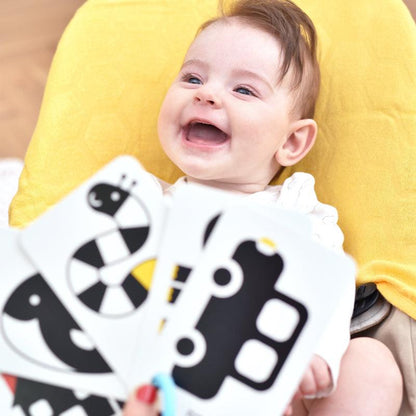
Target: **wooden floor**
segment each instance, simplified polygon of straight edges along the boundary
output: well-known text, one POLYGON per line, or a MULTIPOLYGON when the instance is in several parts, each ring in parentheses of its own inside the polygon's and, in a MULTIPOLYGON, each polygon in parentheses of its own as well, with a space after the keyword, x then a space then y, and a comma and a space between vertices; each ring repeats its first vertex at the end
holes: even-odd
POLYGON ((38 114, 49 67, 58 41, 67 23, 84 0, 0 0, 0 157, 23 157, 35 126, 38 114))
MULTIPOLYGON (((23 157, 35 126, 38 114, 49 67, 58 41, 66 25, 76 10, 86 0, 0 0, 0 158, 7 157, 23 157)), ((410 10, 416 17, 416 0, 406 0, 410 10)))

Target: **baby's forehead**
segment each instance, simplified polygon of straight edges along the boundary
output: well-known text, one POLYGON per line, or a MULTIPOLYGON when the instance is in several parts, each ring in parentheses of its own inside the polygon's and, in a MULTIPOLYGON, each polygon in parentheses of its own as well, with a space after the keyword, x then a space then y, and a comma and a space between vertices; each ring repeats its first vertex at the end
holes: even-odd
POLYGON ((186 65, 188 62, 201 64, 216 60, 224 63, 224 69, 232 60, 235 64, 246 67, 252 71, 264 71, 268 72, 270 78, 275 80, 274 84, 280 83, 281 79, 281 66, 283 55, 280 43, 277 38, 265 30, 254 25, 239 17, 228 17, 217 20, 200 30, 188 49, 184 58, 183 64, 186 65))
POLYGON ((213 50, 227 49, 227 52, 232 54, 240 52, 244 50, 248 53, 253 52, 250 47, 257 46, 260 52, 267 52, 280 56, 281 52, 281 45, 279 39, 263 29, 256 26, 241 18, 235 17, 227 17, 216 20, 200 30, 197 34, 192 42, 189 46, 185 56, 187 56, 197 51, 206 54, 213 50))
POLYGON ((208 34, 219 37, 229 34, 232 35, 244 33, 249 33, 253 37, 272 37, 280 47, 279 39, 271 33, 258 25, 253 21, 247 18, 233 16, 231 17, 222 17, 212 21, 210 21, 201 27, 197 33, 191 45, 201 36, 208 34))

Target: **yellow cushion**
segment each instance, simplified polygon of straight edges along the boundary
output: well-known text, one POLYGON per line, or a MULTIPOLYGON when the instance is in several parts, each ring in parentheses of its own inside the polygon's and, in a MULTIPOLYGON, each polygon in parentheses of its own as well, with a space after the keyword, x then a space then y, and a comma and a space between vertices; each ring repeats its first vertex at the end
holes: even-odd
MULTIPOLYGON (((286 169, 280 181, 296 170, 311 172, 316 177, 318 195, 322 201, 337 206, 345 236, 345 249, 354 256, 359 264, 358 283, 374 281, 388 300, 416 319, 416 214, 416 156, 416 27, 405 7, 400 0, 384 0, 381 8, 378 0, 297 0, 298 4, 308 12, 317 25, 320 42, 320 58, 322 74, 322 87, 316 114, 320 130, 317 143, 310 155, 294 168, 286 169)), ((181 174, 160 151, 156 131, 157 113, 165 91, 175 75, 187 47, 200 23, 216 13, 217 0, 140 1, 136 0, 89 0, 76 14, 62 38, 52 65, 37 127, 27 153, 19 190, 10 210, 12 225, 23 226, 117 155, 127 153, 137 156, 147 169, 167 181, 173 181, 181 174)))
POLYGON ((320 57, 322 76, 322 88, 315 116, 320 130, 317 144, 308 156, 294 168, 286 169, 286 176, 297 170, 310 172, 315 176, 317 193, 321 200, 337 207, 345 237, 344 249, 354 256, 359 265, 358 283, 376 282, 379 289, 389 301, 416 319, 416 26, 402 1, 386 0, 381 8, 378 0, 353 1, 333 0, 298 0, 317 24, 322 47, 320 57))

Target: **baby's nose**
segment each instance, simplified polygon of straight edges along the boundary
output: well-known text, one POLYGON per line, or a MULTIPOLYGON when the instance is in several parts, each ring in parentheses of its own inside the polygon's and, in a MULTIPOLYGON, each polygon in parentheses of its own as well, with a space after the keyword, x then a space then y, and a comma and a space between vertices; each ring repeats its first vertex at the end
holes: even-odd
POLYGON ((198 89, 195 94, 194 101, 197 103, 201 104, 205 104, 213 107, 217 107, 221 105, 221 100, 219 94, 216 92, 211 88, 205 86, 203 87, 198 89))

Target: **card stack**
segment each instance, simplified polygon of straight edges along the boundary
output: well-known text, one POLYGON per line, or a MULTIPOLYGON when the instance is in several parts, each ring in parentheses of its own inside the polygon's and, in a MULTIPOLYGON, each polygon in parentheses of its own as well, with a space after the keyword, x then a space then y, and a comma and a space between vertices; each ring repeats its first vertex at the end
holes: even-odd
POLYGON ((26 228, 1 230, 0 293, 0 372, 17 377, 0 379, 0 414, 40 416, 102 416, 121 415, 123 403, 132 389, 161 373, 172 375, 176 385, 176 415, 274 415, 282 413, 294 392, 304 371, 342 296, 354 280, 354 263, 349 257, 334 252, 313 241, 309 220, 301 214, 260 204, 246 198, 206 187, 184 183, 166 194, 158 181, 129 156, 121 156, 113 161, 26 228))

